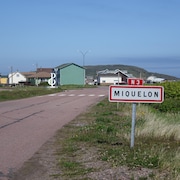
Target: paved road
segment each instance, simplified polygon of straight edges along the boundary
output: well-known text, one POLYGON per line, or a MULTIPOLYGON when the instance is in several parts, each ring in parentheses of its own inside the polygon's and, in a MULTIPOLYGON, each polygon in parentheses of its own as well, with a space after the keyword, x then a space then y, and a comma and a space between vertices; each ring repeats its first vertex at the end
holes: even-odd
POLYGON ((48 139, 54 135, 56 131, 73 119, 78 115, 83 112, 91 105, 97 102, 103 98, 108 95, 108 87, 100 87, 98 88, 94 88, 78 90, 72 90, 55 94, 41 96, 19 100, 4 102, 0 102, 0 180, 4 180, 8 178, 12 173, 21 167, 23 163, 29 159, 48 139))

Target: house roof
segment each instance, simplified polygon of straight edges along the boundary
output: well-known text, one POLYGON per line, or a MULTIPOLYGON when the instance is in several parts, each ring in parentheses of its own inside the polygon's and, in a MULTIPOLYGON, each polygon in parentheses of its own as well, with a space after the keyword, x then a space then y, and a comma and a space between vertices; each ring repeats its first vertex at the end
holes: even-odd
POLYGON ((14 76, 18 74, 22 75, 22 76, 26 77, 23 73, 16 71, 17 72, 13 72, 8 75, 9 78, 14 76))
POLYGON ((33 74, 29 76, 27 77, 29 78, 50 78, 51 76, 51 74, 47 72, 38 72, 33 74))
POLYGON ((37 72, 45 72, 52 73, 53 69, 54 68, 37 68, 37 72))
POLYGON ((35 74, 37 73, 35 72, 22 72, 20 73, 26 77, 26 78, 35 74))
POLYGON ((128 77, 133 77, 133 75, 132 74, 128 74, 126 70, 122 70, 116 69, 117 70, 112 70, 104 69, 106 70, 98 71, 97 74, 99 75, 103 75, 107 76, 108 75, 112 76, 117 74, 120 73, 128 77))
POLYGON ((149 76, 147 79, 147 81, 156 82, 161 82, 166 80, 163 78, 158 78, 155 76, 149 76))
POLYGON ((63 64, 59 66, 58 66, 55 68, 62 69, 71 65, 74 65, 79 67, 85 69, 85 68, 74 63, 67 63, 63 64))

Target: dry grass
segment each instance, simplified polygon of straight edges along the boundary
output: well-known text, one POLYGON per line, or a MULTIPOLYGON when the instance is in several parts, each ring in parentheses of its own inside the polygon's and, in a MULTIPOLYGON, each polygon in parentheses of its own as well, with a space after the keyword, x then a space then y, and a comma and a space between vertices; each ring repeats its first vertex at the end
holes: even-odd
POLYGON ((144 122, 142 126, 138 126, 136 129, 136 137, 139 138, 149 138, 149 139, 153 138, 157 139, 162 140, 162 143, 166 142, 166 146, 160 146, 157 153, 159 154, 159 158, 161 163, 161 168, 168 171, 171 170, 171 172, 174 168, 174 175, 175 179, 180 179, 179 171, 180 163, 180 147, 175 147, 177 148, 172 149, 171 142, 177 144, 180 140, 180 125, 179 121, 180 119, 180 115, 179 113, 173 114, 168 113, 164 114, 156 114, 151 112, 148 106, 141 106, 137 108, 137 121, 143 119, 144 119, 144 122))
POLYGON ((177 141, 179 141, 180 139, 180 126, 179 122, 180 118, 180 114, 168 114, 161 116, 160 116, 157 114, 152 113, 147 106, 141 106, 137 108, 137 122, 139 118, 140 119, 144 119, 145 121, 142 127, 137 127, 136 134, 136 136, 151 136, 160 138, 162 137, 168 139, 173 139, 177 141))

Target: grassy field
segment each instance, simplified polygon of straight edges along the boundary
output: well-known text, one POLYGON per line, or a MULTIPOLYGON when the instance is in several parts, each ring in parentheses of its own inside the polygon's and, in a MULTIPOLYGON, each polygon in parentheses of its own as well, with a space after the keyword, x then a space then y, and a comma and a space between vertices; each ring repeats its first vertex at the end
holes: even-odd
POLYGON ((88 112, 79 117, 71 123, 64 127, 63 132, 67 136, 61 140, 62 130, 60 130, 60 139, 56 141, 59 147, 58 153, 58 165, 61 170, 60 174, 54 174, 54 177, 64 177, 64 179, 100 179, 109 175, 103 174, 109 170, 113 175, 109 179, 115 179, 122 176, 118 173, 121 172, 126 175, 130 179, 159 179, 180 180, 180 121, 179 104, 177 103, 172 104, 174 99, 179 100, 179 94, 176 93, 173 97, 168 90, 167 86, 172 88, 175 85, 164 84, 166 92, 165 102, 157 106, 138 104, 137 106, 136 119, 135 144, 134 148, 130 148, 131 118, 132 120, 132 105, 127 103, 120 103, 118 110, 116 103, 111 103, 106 99, 99 103, 88 112), (166 101, 171 102, 169 111, 167 108, 167 103, 166 101), (166 112, 164 111, 164 107, 166 107, 166 112))
POLYGON ((108 164, 108 168, 127 167, 130 174, 131 179, 135 179, 137 177, 136 170, 141 174, 140 169, 146 169, 147 173, 139 176, 139 179, 176 179, 176 180, 180 179, 180 122, 179 124, 180 114, 176 114, 172 115, 168 114, 155 114, 150 107, 145 106, 141 104, 137 106, 136 128, 135 143, 134 148, 130 148, 131 115, 131 104, 121 103, 118 110, 117 109, 116 103, 109 103, 107 99, 99 103, 88 112, 78 118, 73 122, 65 127, 63 131, 66 131, 67 137, 59 141, 61 147, 57 153, 59 157, 58 164, 59 168, 64 172, 53 176, 57 177, 62 176, 72 179, 91 179, 92 173, 101 171, 103 167, 96 167, 98 162, 108 164), (91 162, 91 166, 87 165, 91 162), (94 158, 94 164, 92 161, 94 158))

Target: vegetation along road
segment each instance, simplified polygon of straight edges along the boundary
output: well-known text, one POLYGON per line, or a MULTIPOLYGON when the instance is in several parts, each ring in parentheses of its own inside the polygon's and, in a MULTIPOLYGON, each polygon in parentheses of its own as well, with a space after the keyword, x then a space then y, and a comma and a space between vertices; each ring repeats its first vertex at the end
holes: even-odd
MULTIPOLYGON (((134 148, 130 148, 130 140, 132 107, 131 103, 114 103, 110 103, 106 97, 108 91, 108 87, 101 87, 93 89, 81 90, 75 90, 33 98, 25 99, 21 101, 13 101, 0 103, 1 115, 1 127, 0 131, 1 137, 7 127, 11 136, 10 141, 4 140, 1 145, 11 148, 9 144, 16 144, 11 127, 19 131, 18 126, 23 128, 27 125, 26 131, 23 135, 24 146, 8 151, 12 158, 10 165, 5 167, 4 163, 0 164, 1 168, 0 179, 21 180, 81 180, 165 180, 180 180, 180 82, 166 82, 159 85, 164 86, 165 94, 165 98, 163 103, 141 104, 137 105, 136 119, 135 142, 134 148), (23 152, 24 147, 28 146, 27 149, 37 145, 30 144, 35 140, 29 138, 32 136, 29 131, 34 129, 35 136, 37 140, 46 136, 52 127, 53 123, 47 123, 46 121, 55 123, 57 131, 56 130, 47 137, 42 144, 37 143, 38 147, 17 166, 13 166, 15 157, 19 149, 23 152), (19 102, 26 102, 21 111, 26 111, 26 107, 34 108, 35 114, 31 113, 20 117, 19 107, 21 106, 19 102), (76 119, 70 115, 73 118, 63 126, 63 122, 67 113, 72 114, 77 114, 76 119), (12 109, 11 110, 3 111, 4 106, 7 102, 12 109), (94 105, 87 109, 85 106, 87 102, 94 105), (19 118, 16 119, 11 113, 16 112, 19 118), (7 124, 3 124, 2 118, 11 117, 6 119, 7 124), (48 128, 44 128, 44 123, 48 124, 48 128), (79 98, 83 102, 77 104, 79 98), (41 132, 45 129, 45 134, 41 135, 41 132), (78 116, 79 108, 82 113, 78 116), (15 122, 10 123, 13 117, 15 122), (66 106, 65 110, 60 108, 66 106), (71 106, 69 101, 73 101, 71 106), (34 124, 29 123, 34 120, 34 124), (58 111, 56 115, 55 111, 58 111)), ((6 151, 0 154, 5 156, 6 151)), ((6 158, 1 157, 0 162, 6 158)), ((22 153, 18 155, 21 160, 21 155, 22 153)), ((5 96, 0 97, 5 98, 5 96)))

